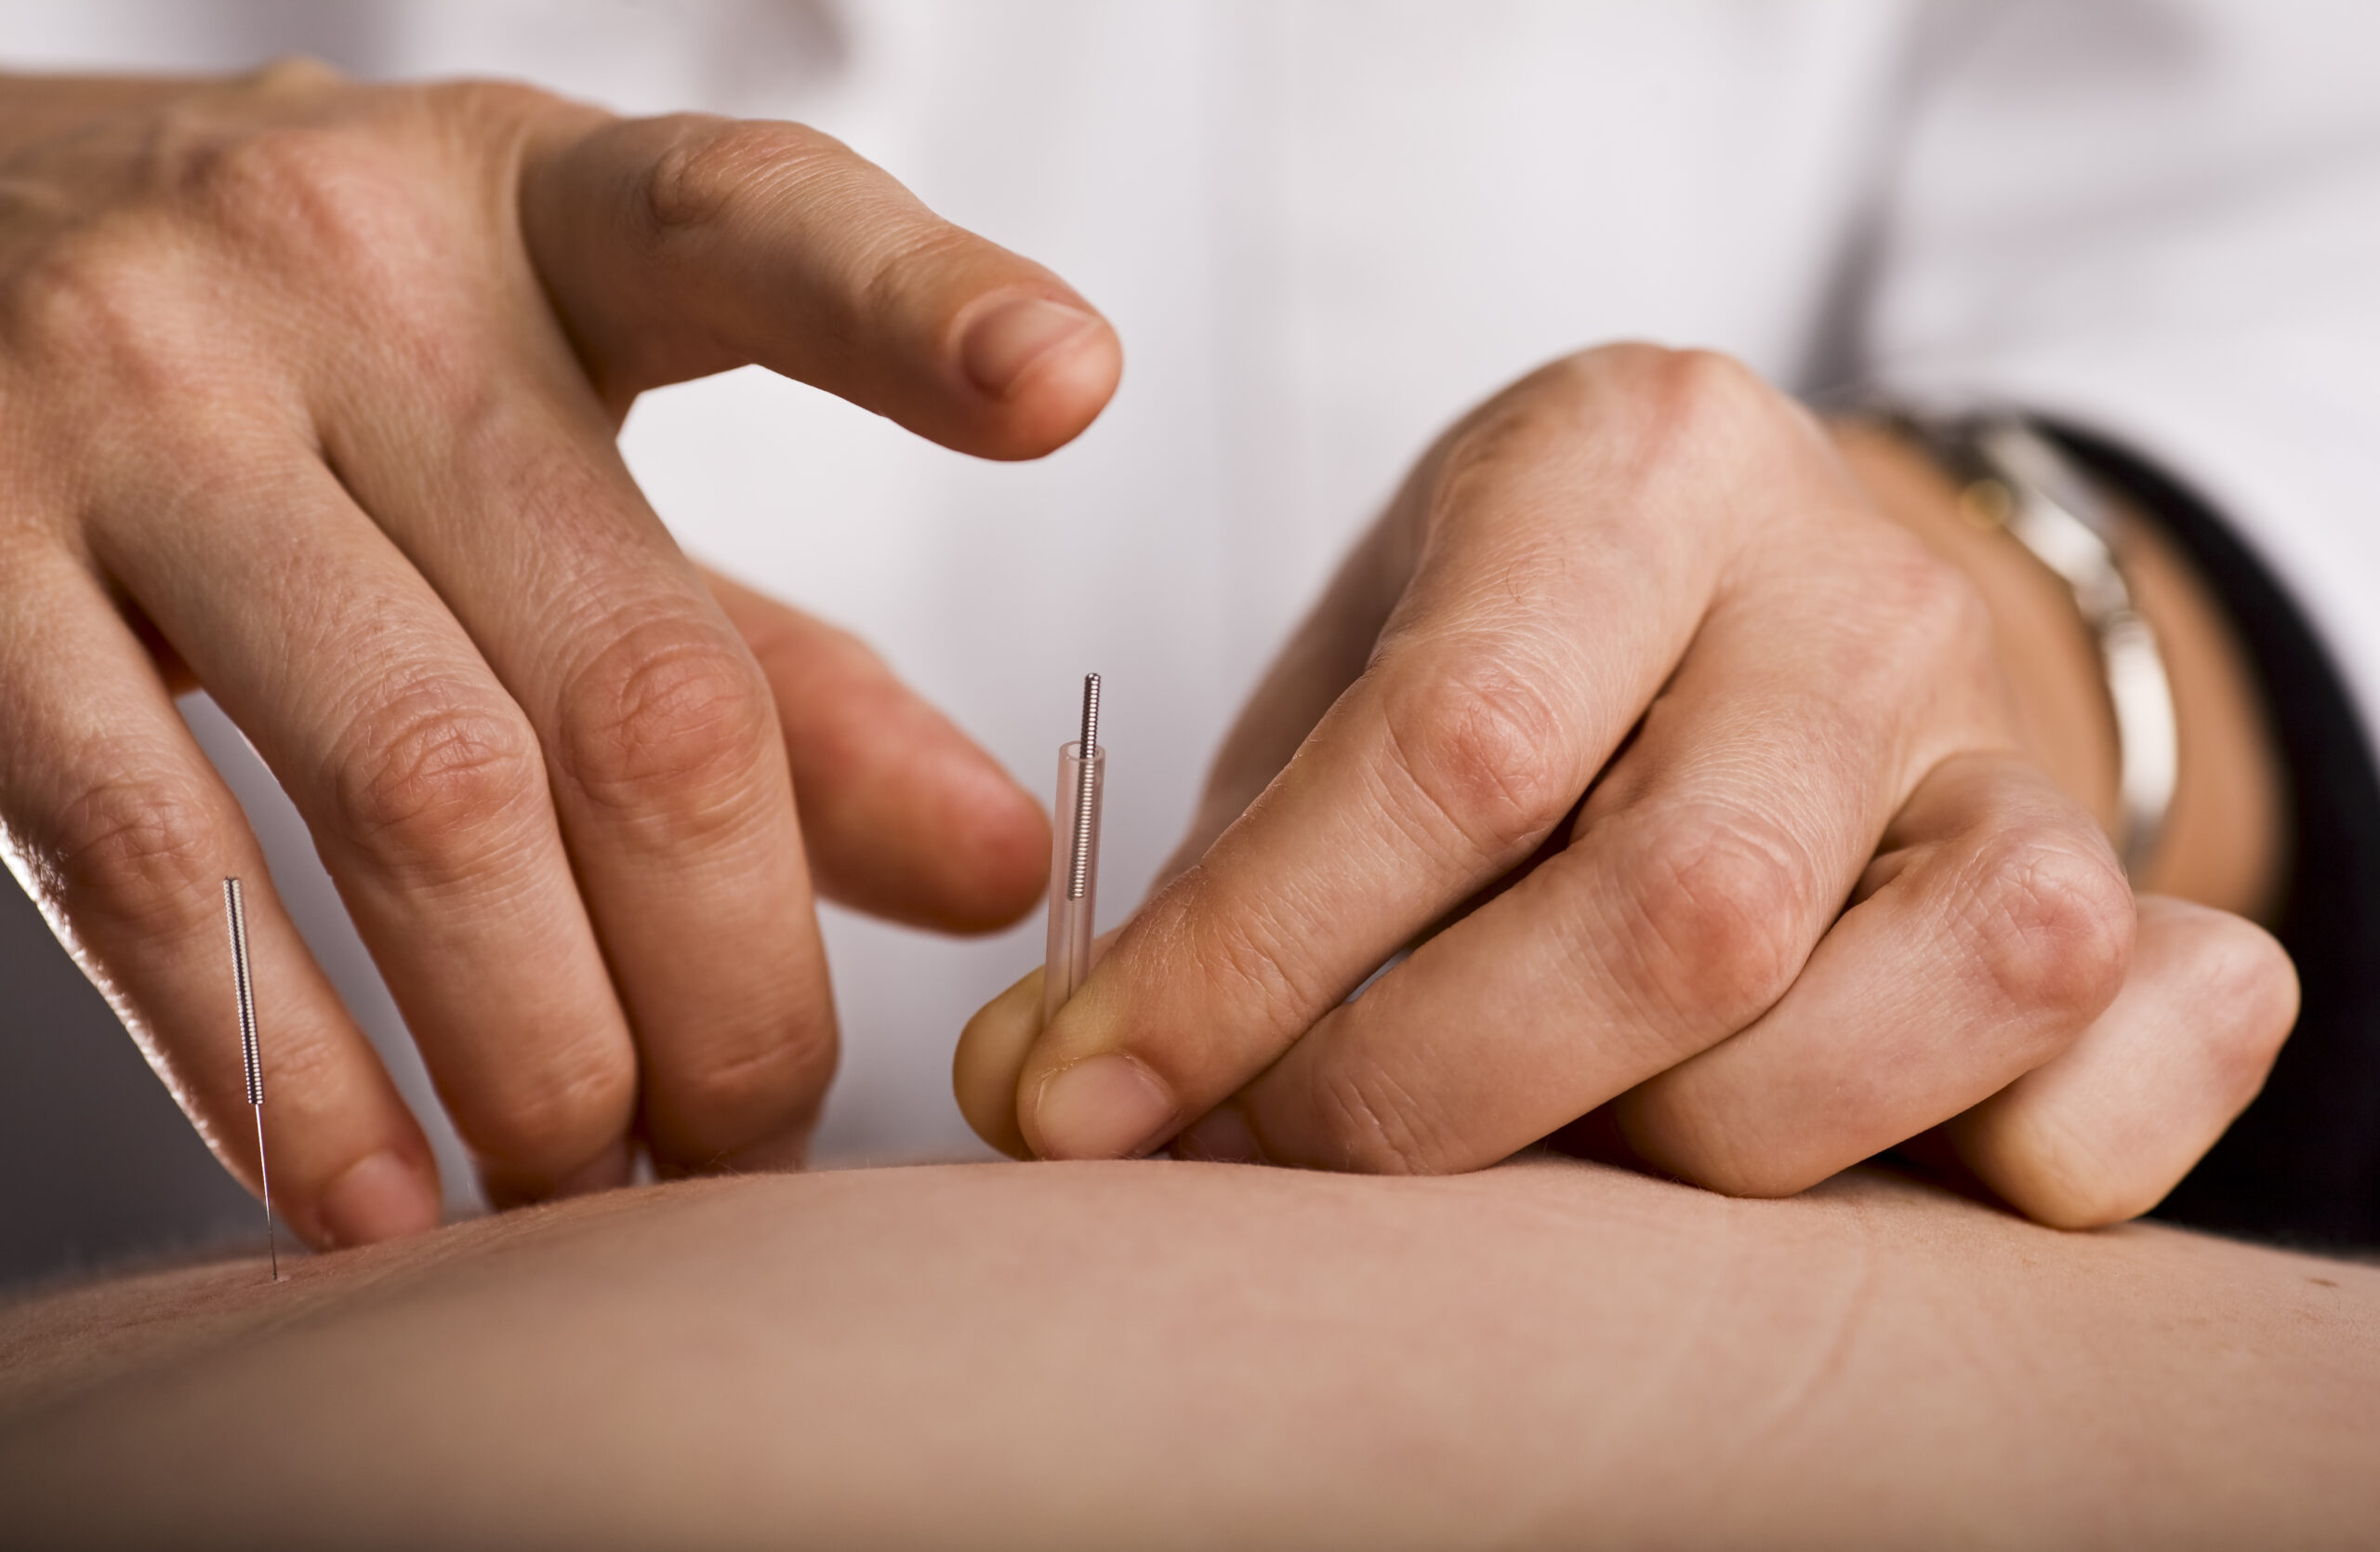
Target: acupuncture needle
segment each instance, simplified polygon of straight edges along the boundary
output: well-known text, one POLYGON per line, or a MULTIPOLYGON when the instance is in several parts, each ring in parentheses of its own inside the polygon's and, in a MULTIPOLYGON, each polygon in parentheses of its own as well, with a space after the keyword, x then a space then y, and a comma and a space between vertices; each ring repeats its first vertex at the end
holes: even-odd
POLYGON ((224 879, 224 894, 232 957, 246 1097, 255 1114, 261 1185, 272 1280, 278 1281, 277 1242, 271 1203, 269 1171, 266 1162, 263 1118, 264 1093, 242 885, 237 877, 224 879))
POLYGON ((1044 1027, 1089 975, 1094 916, 1101 803, 1104 751, 1098 742, 1101 677, 1092 672, 1084 679, 1079 737, 1060 749, 1044 990, 1044 1027))

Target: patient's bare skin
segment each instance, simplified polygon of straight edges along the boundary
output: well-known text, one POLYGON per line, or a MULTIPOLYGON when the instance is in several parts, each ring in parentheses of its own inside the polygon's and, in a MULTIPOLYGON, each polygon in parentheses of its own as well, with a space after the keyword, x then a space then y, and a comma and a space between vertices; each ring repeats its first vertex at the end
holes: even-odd
POLYGON ((2142 1226, 2069 1235, 1864 1169, 1788 1201, 1737 1200, 1591 1164, 1537 1159, 1460 1178, 1369 1178, 1191 1163, 971 1165, 720 1180, 609 1194, 304 1263, 277 1288, 247 1262, 182 1269, 56 1294, 0 1313, 0 1497, 17 1532, 43 1544, 326 1545, 812 1545, 1235 1546, 2149 1545, 2347 1544, 2380 1519, 2380 1270, 2142 1226))

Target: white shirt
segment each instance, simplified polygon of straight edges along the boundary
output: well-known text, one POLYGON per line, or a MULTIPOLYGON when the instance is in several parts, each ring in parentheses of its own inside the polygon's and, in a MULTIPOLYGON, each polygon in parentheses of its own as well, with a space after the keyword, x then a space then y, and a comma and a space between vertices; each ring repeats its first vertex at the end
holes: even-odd
MULTIPOLYGON (((1421 447, 1466 405, 1552 355, 1623 336, 1719 347, 1795 390, 1852 386, 1948 405, 1992 399, 2055 414, 2133 446, 2211 500, 2294 589, 2371 715, 2380 689, 2380 11, 2349 1, 2026 0, 1975 6, 1857 0, 1643 0, 1635 4, 1081 3, 481 0, 318 6, 300 0, 0 0, 0 59, 12 67, 227 69, 301 48, 368 75, 516 74, 632 113, 688 108, 806 119, 889 167, 945 215, 1054 267, 1117 323, 1129 364, 1115 405, 1078 444, 1035 466, 989 465, 943 451, 818 392, 749 370, 647 396, 623 439, 635 472, 690 551, 862 632, 1037 790, 1051 785, 1082 671, 1104 673, 1109 770, 1102 925, 1128 910, 1186 818, 1210 749, 1265 660, 1421 447)), ((972 1152, 946 1087, 950 1044, 968 1012, 1038 959, 1038 922, 986 942, 955 943, 827 913, 846 1049, 818 1144, 825 1162, 972 1152)), ((191 713, 264 831, 276 879, 436 1134, 452 1189, 469 1175, 292 814, 211 708, 191 713)))

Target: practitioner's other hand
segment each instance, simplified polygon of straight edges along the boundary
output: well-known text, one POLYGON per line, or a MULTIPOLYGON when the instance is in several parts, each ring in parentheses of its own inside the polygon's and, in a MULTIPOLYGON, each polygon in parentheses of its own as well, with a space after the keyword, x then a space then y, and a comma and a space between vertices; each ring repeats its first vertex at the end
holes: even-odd
MULTIPOLYGON (((1786 1194, 1934 1128, 2009 1202, 2054 1224, 2103 1223, 2145 1210, 2173 1186, 2253 1094, 2294 1014, 2294 976, 2276 944, 2238 914, 2133 894, 2102 830, 2115 811, 2113 738, 2095 657, 2068 595, 2008 537, 1962 527, 1946 481, 1884 432, 1828 429, 1728 360, 1620 346, 1553 365, 1486 404, 1435 446, 1264 681, 1226 744, 1174 876, 1117 935, 1101 965, 1045 1032, 1031 978, 972 1023, 958 1061, 960 1101, 980 1132, 1009 1150, 1068 1159, 1146 1152, 1396 1173, 1474 1169, 1574 1122, 1661 1169, 1730 1193, 1786 1194), (1400 949, 1419 945, 1351 1003, 1347 996, 1400 949)), ((2187 763, 2158 881, 2204 900, 2245 909, 2268 884, 2277 821, 2261 724, 2212 610, 2169 555, 2149 549, 2139 583, 2175 667, 2187 763)))
POLYGON ((614 447, 616 426, 641 390, 753 362, 823 387, 958 450, 1009 459, 1050 452, 1097 415, 1121 368, 1112 330, 1048 271, 939 220, 889 177, 830 139, 794 125, 685 117, 626 121, 513 85, 369 86, 298 63, 221 83, 0 80, 0 802, 8 860, 226 1164, 254 1184, 218 886, 225 873, 246 877, 271 1097, 275 1200, 315 1244, 364 1241, 431 1224, 440 1200, 427 1144, 270 887, 255 838, 174 711, 172 690, 204 684, 243 729, 295 800, 498 1202, 621 1181, 638 1136, 666 1172, 792 1161, 835 1062, 836 1030, 812 894, 949 929, 987 928, 1029 907, 1047 868, 1047 821, 994 763, 847 636, 696 572, 645 503, 614 447))

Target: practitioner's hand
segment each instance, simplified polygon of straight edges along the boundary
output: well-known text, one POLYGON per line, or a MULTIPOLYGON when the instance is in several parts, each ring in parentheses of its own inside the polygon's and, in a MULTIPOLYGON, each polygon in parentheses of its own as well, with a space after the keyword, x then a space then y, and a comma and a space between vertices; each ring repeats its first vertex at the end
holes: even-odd
POLYGON ((665 1172, 791 1161, 833 1068, 837 1037, 812 894, 949 929, 988 928, 1029 907, 1047 868, 1047 821, 990 760, 841 633, 697 573, 642 500, 613 443, 639 391, 753 361, 829 390, 951 447, 995 458, 1033 458, 1067 442, 1103 407, 1120 368, 1113 332, 1048 271, 939 220, 882 172, 810 129, 691 117, 627 122, 516 86, 374 87, 298 64, 221 84, 0 80, 0 797, 7 858, 225 1162, 254 1184, 218 882, 247 879, 278 1206, 315 1243, 364 1241, 432 1223, 439 1198, 427 1144, 270 887, 255 838, 173 710, 170 689, 206 686, 291 792, 498 1201, 620 1181, 640 1135, 665 1172))
MULTIPOLYGON (((1732 1193, 1786 1194, 1942 1123, 1970 1167, 2016 1206, 2054 1223, 2106 1222, 2152 1205, 2251 1097, 2294 1012, 2294 977, 2272 940, 2241 917, 2170 899, 2135 902, 2092 808, 2113 809, 2113 749, 2095 661, 2067 597, 2008 537, 1950 529, 1920 540, 1870 493, 1940 478, 1879 432, 1853 438, 1851 464, 1801 408, 1724 359, 1622 346, 1556 364, 1491 401, 1439 442, 1270 673, 1226 744, 1176 876, 1120 931, 1101 965, 1045 1033, 1032 977, 971 1024, 958 1064, 960 1102, 981 1133, 1006 1148, 1064 1159, 1145 1152, 1408 1173, 1486 1165, 1582 1117, 1659 1168, 1732 1193), (1344 1000, 1377 966, 1417 939, 1421 946, 1351 1003, 1344 1000)), ((2248 753, 2205 756, 2208 612, 2193 604, 2167 625, 2193 766, 2171 833, 2193 893, 2245 903, 2268 860, 2204 841, 2210 830, 2268 839, 2269 782, 2248 753)))

